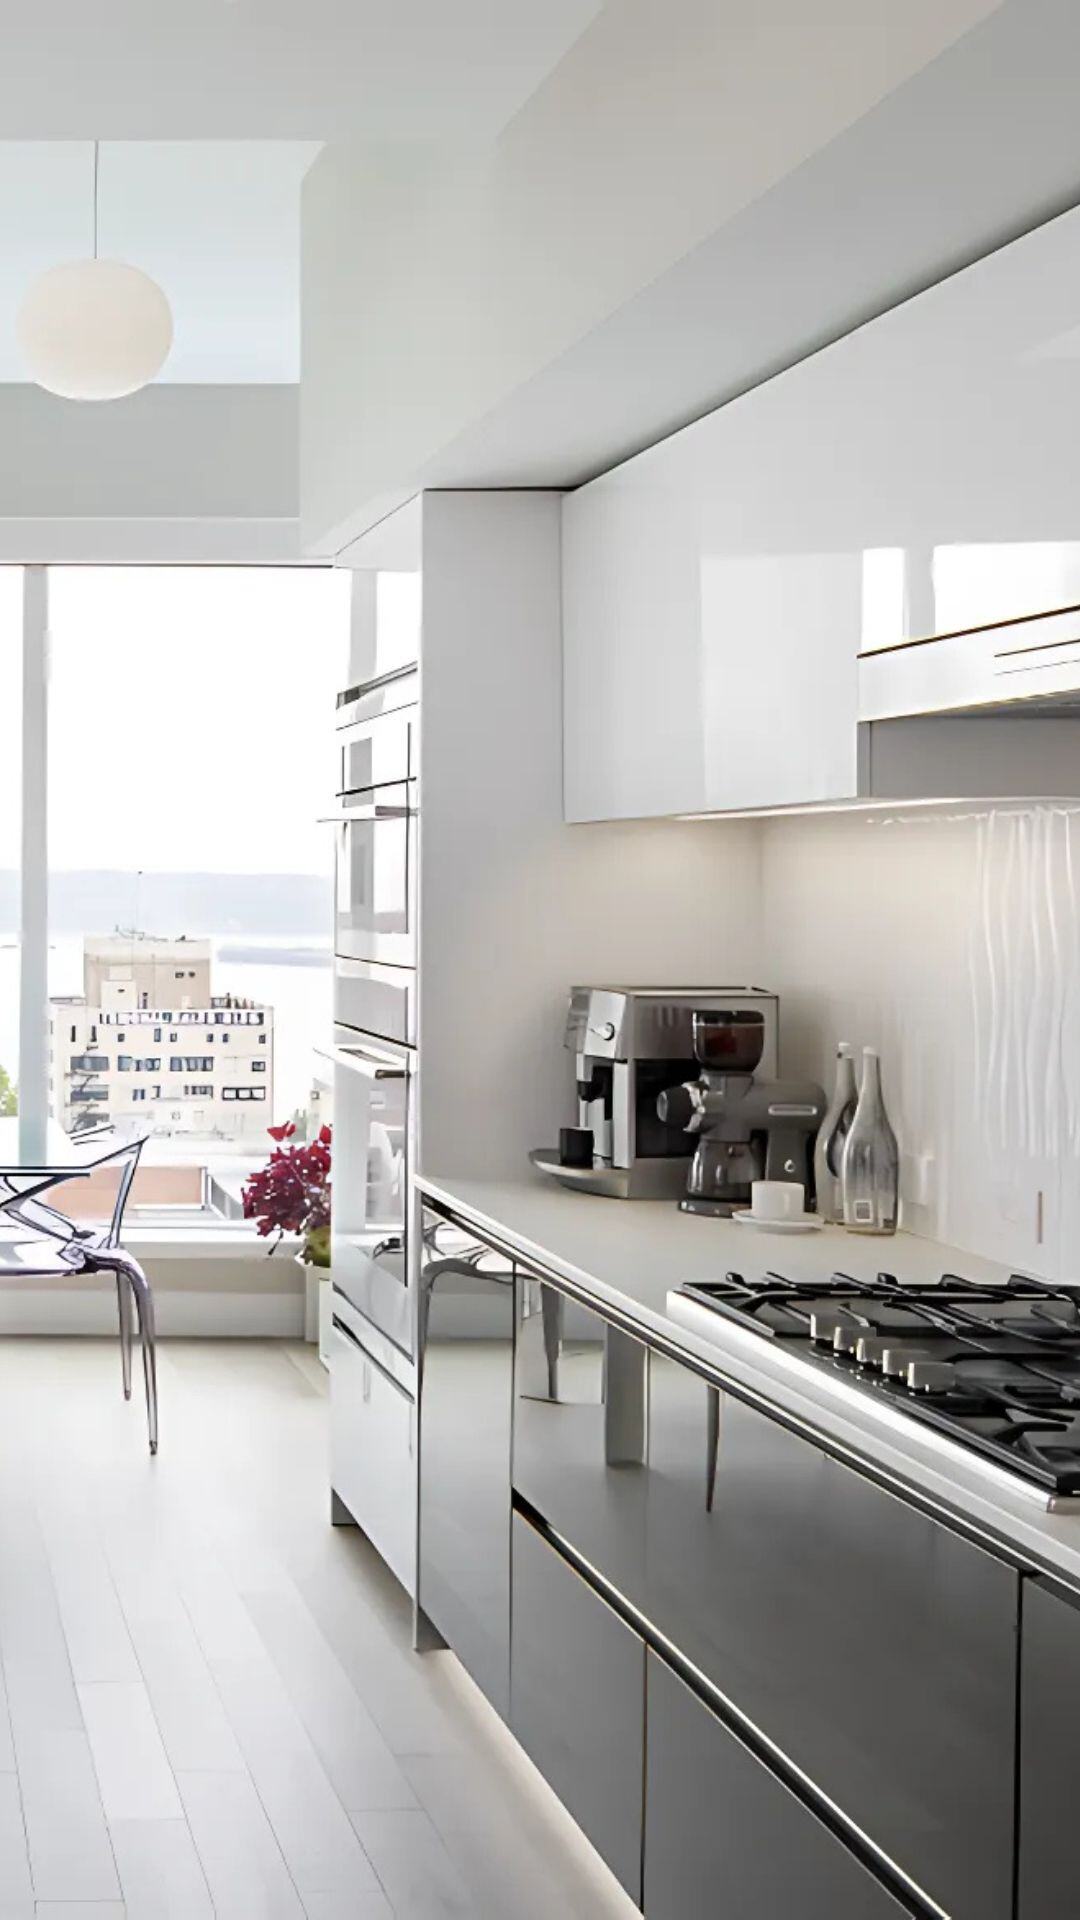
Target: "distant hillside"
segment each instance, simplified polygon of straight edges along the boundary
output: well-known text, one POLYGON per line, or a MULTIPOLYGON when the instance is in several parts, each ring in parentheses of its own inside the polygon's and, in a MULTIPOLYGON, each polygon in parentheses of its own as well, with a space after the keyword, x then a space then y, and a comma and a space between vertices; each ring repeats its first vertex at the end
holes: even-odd
MULTIPOLYGON (((315 876, 284 874, 148 873, 140 876, 116 870, 53 873, 50 886, 50 932, 58 938, 87 932, 104 933, 137 923, 143 930, 163 936, 192 935, 299 935, 325 938, 331 925, 332 906, 328 881, 315 876)), ((18 925, 18 880, 15 871, 0 869, 0 934, 15 932, 18 925)))

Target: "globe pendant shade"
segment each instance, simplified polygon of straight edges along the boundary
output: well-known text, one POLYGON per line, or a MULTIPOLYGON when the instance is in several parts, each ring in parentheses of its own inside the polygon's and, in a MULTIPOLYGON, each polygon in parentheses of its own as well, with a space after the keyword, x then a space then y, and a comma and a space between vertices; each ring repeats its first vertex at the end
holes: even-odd
POLYGON ((34 281, 24 297, 17 319, 18 341, 28 373, 37 384, 56 395, 73 400, 112 400, 135 392, 154 379, 168 356, 174 335, 170 305, 160 287, 140 269, 114 260, 86 259, 49 268, 34 281))

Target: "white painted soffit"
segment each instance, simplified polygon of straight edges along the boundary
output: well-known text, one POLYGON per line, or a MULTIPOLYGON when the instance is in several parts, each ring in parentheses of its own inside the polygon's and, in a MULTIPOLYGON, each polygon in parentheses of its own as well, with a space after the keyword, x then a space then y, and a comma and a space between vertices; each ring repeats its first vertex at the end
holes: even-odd
POLYGON ((244 140, 346 140, 362 128, 372 138, 490 137, 504 125, 596 13, 599 0, 173 0, 34 0, 9 10, 0 75, 0 127, 13 139, 244 140))
MULTIPOLYGON (((712 229, 586 321, 560 348, 545 347, 451 422, 446 414, 409 471, 380 456, 374 474, 355 472, 319 495, 325 475, 304 473, 302 489, 306 539, 333 547, 422 486, 574 486, 1080 200, 1080 119, 1075 113, 1074 76, 1080 68, 1080 11, 1071 0, 1007 0, 1003 3, 936 9, 942 43, 827 133, 772 179, 762 170, 758 190, 719 210, 712 229), (351 518, 339 520, 335 509, 347 502, 351 518)), ((302 447, 318 452, 324 435, 317 395, 314 416, 304 396, 302 447)), ((584 53, 584 41, 542 91, 550 94, 584 53)), ((770 109, 767 95, 758 102, 766 151, 770 109)), ((639 136, 646 142, 656 130, 643 110, 639 136)), ((817 67, 809 58, 800 77, 809 90, 817 67)), ((317 161, 308 181, 313 190, 328 155, 317 161)), ((504 315, 499 338, 512 339, 516 330, 504 315)), ((909 33, 918 25, 918 11, 903 10, 909 33)), ((533 101, 519 119, 526 126, 540 109, 533 101)), ((415 327, 404 332, 416 358, 415 327)))

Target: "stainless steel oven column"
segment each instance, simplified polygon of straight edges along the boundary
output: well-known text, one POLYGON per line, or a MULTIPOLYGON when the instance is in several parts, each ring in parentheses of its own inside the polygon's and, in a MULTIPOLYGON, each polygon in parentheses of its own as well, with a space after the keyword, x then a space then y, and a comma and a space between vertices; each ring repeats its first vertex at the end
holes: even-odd
POLYGON ((417 959, 418 673, 414 665, 352 690, 338 702, 335 892, 334 1035, 325 1055, 333 1062, 335 1127, 331 1246, 333 1323, 330 1346, 332 1519, 361 1526, 411 1595, 415 1592, 416 1528, 417 1272, 411 1187, 417 1145, 416 963, 417 959))

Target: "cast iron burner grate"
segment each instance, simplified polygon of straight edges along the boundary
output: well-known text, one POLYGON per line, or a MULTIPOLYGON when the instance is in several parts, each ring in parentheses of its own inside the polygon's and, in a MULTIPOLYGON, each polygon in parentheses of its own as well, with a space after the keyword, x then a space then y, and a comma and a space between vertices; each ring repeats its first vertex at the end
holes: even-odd
POLYGON ((1002 1284, 980 1284, 948 1272, 936 1282, 907 1286, 887 1272, 868 1284, 838 1271, 828 1281, 795 1282, 775 1272, 756 1283, 733 1271, 722 1281, 685 1283, 678 1292, 851 1384, 1060 1498, 1080 1496, 1080 1296, 1015 1275, 1002 1284))

